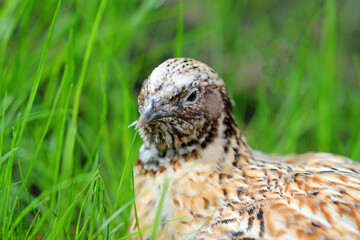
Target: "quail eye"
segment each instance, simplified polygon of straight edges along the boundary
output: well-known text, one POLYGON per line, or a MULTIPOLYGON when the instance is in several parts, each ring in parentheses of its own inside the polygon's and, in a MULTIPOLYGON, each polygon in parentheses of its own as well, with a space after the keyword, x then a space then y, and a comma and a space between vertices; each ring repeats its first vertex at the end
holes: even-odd
POLYGON ((194 102, 197 98, 197 91, 193 91, 186 99, 187 102, 194 102))

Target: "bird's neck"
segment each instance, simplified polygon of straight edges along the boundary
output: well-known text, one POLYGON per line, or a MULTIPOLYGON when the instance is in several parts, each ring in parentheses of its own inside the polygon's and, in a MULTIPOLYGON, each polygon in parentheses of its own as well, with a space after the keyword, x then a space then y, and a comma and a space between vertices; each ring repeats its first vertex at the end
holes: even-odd
POLYGON ((233 160, 242 165, 247 164, 252 164, 255 160, 253 151, 249 146, 243 134, 237 126, 231 113, 226 113, 221 115, 219 119, 215 120, 209 127, 208 135, 199 141, 194 141, 194 143, 178 149, 169 149, 164 153, 160 153, 156 147, 156 145, 145 142, 140 149, 140 154, 137 164, 144 172, 155 174, 170 168, 175 169, 180 167, 185 162, 202 160, 203 161, 208 161, 210 165, 212 161, 229 161, 233 160))

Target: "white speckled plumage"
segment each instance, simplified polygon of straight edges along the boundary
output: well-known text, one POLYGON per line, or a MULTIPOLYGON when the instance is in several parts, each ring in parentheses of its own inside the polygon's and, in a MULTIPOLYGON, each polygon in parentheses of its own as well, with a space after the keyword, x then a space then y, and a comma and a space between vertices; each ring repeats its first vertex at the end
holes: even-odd
MULTIPOLYGON (((136 202, 140 228, 144 228, 153 224, 165 177, 170 179, 168 191, 166 193, 161 220, 168 222, 159 226, 157 239, 239 239, 360 239, 360 165, 347 158, 326 153, 312 153, 284 156, 268 155, 251 149, 235 123, 226 89, 223 81, 209 66, 192 59, 180 58, 167 60, 155 69, 143 86, 139 98, 139 109, 141 114, 137 126, 144 141, 135 170, 135 191, 139 197, 136 202), (174 221, 168 220, 182 218, 174 221)), ((138 230, 133 218, 129 232, 138 230)), ((145 240, 151 235, 151 229, 142 233, 145 240)))

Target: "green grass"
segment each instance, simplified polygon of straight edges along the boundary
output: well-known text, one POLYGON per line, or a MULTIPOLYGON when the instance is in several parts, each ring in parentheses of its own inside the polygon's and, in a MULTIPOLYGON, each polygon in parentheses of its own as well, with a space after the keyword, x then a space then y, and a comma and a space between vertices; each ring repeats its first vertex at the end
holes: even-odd
MULTIPOLYGON (((287 153, 311 151, 327 151, 348 156, 355 160, 360 160, 360 56, 356 25, 360 20, 359 3, 352 1, 288 1, 175 1, 156 0, 138 1, 103 0, 93 1, 52 1, 17 0, 0 2, 0 224, 0 239, 125 239, 130 213, 135 197, 132 191, 132 169, 141 141, 129 124, 137 119, 137 96, 142 82, 160 62, 174 56, 192 57, 207 63, 223 76, 235 103, 234 112, 252 147, 267 152, 287 153)), ((155 240, 160 221, 160 206, 151 230, 155 240)))

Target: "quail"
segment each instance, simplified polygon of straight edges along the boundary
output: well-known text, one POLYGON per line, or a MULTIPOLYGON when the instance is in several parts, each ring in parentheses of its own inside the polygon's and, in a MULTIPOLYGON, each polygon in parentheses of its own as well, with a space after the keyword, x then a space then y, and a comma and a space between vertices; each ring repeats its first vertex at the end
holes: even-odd
MULTIPOLYGON (((297 155, 280 156, 270 155, 254 150, 249 146, 243 133, 238 127, 235 121, 230 100, 224 82, 215 71, 202 62, 187 58, 174 58, 166 61, 157 67, 143 84, 138 100, 140 116, 136 123, 136 127, 144 141, 134 171, 137 215, 140 230, 153 225, 166 179, 168 179, 168 187, 163 200, 163 205, 156 239, 342 239, 360 239, 360 165, 348 158, 328 153, 308 153, 297 155)), ((134 232, 139 231, 134 216, 129 231, 134 232)), ((143 240, 151 236, 152 228, 142 232, 143 240)))

